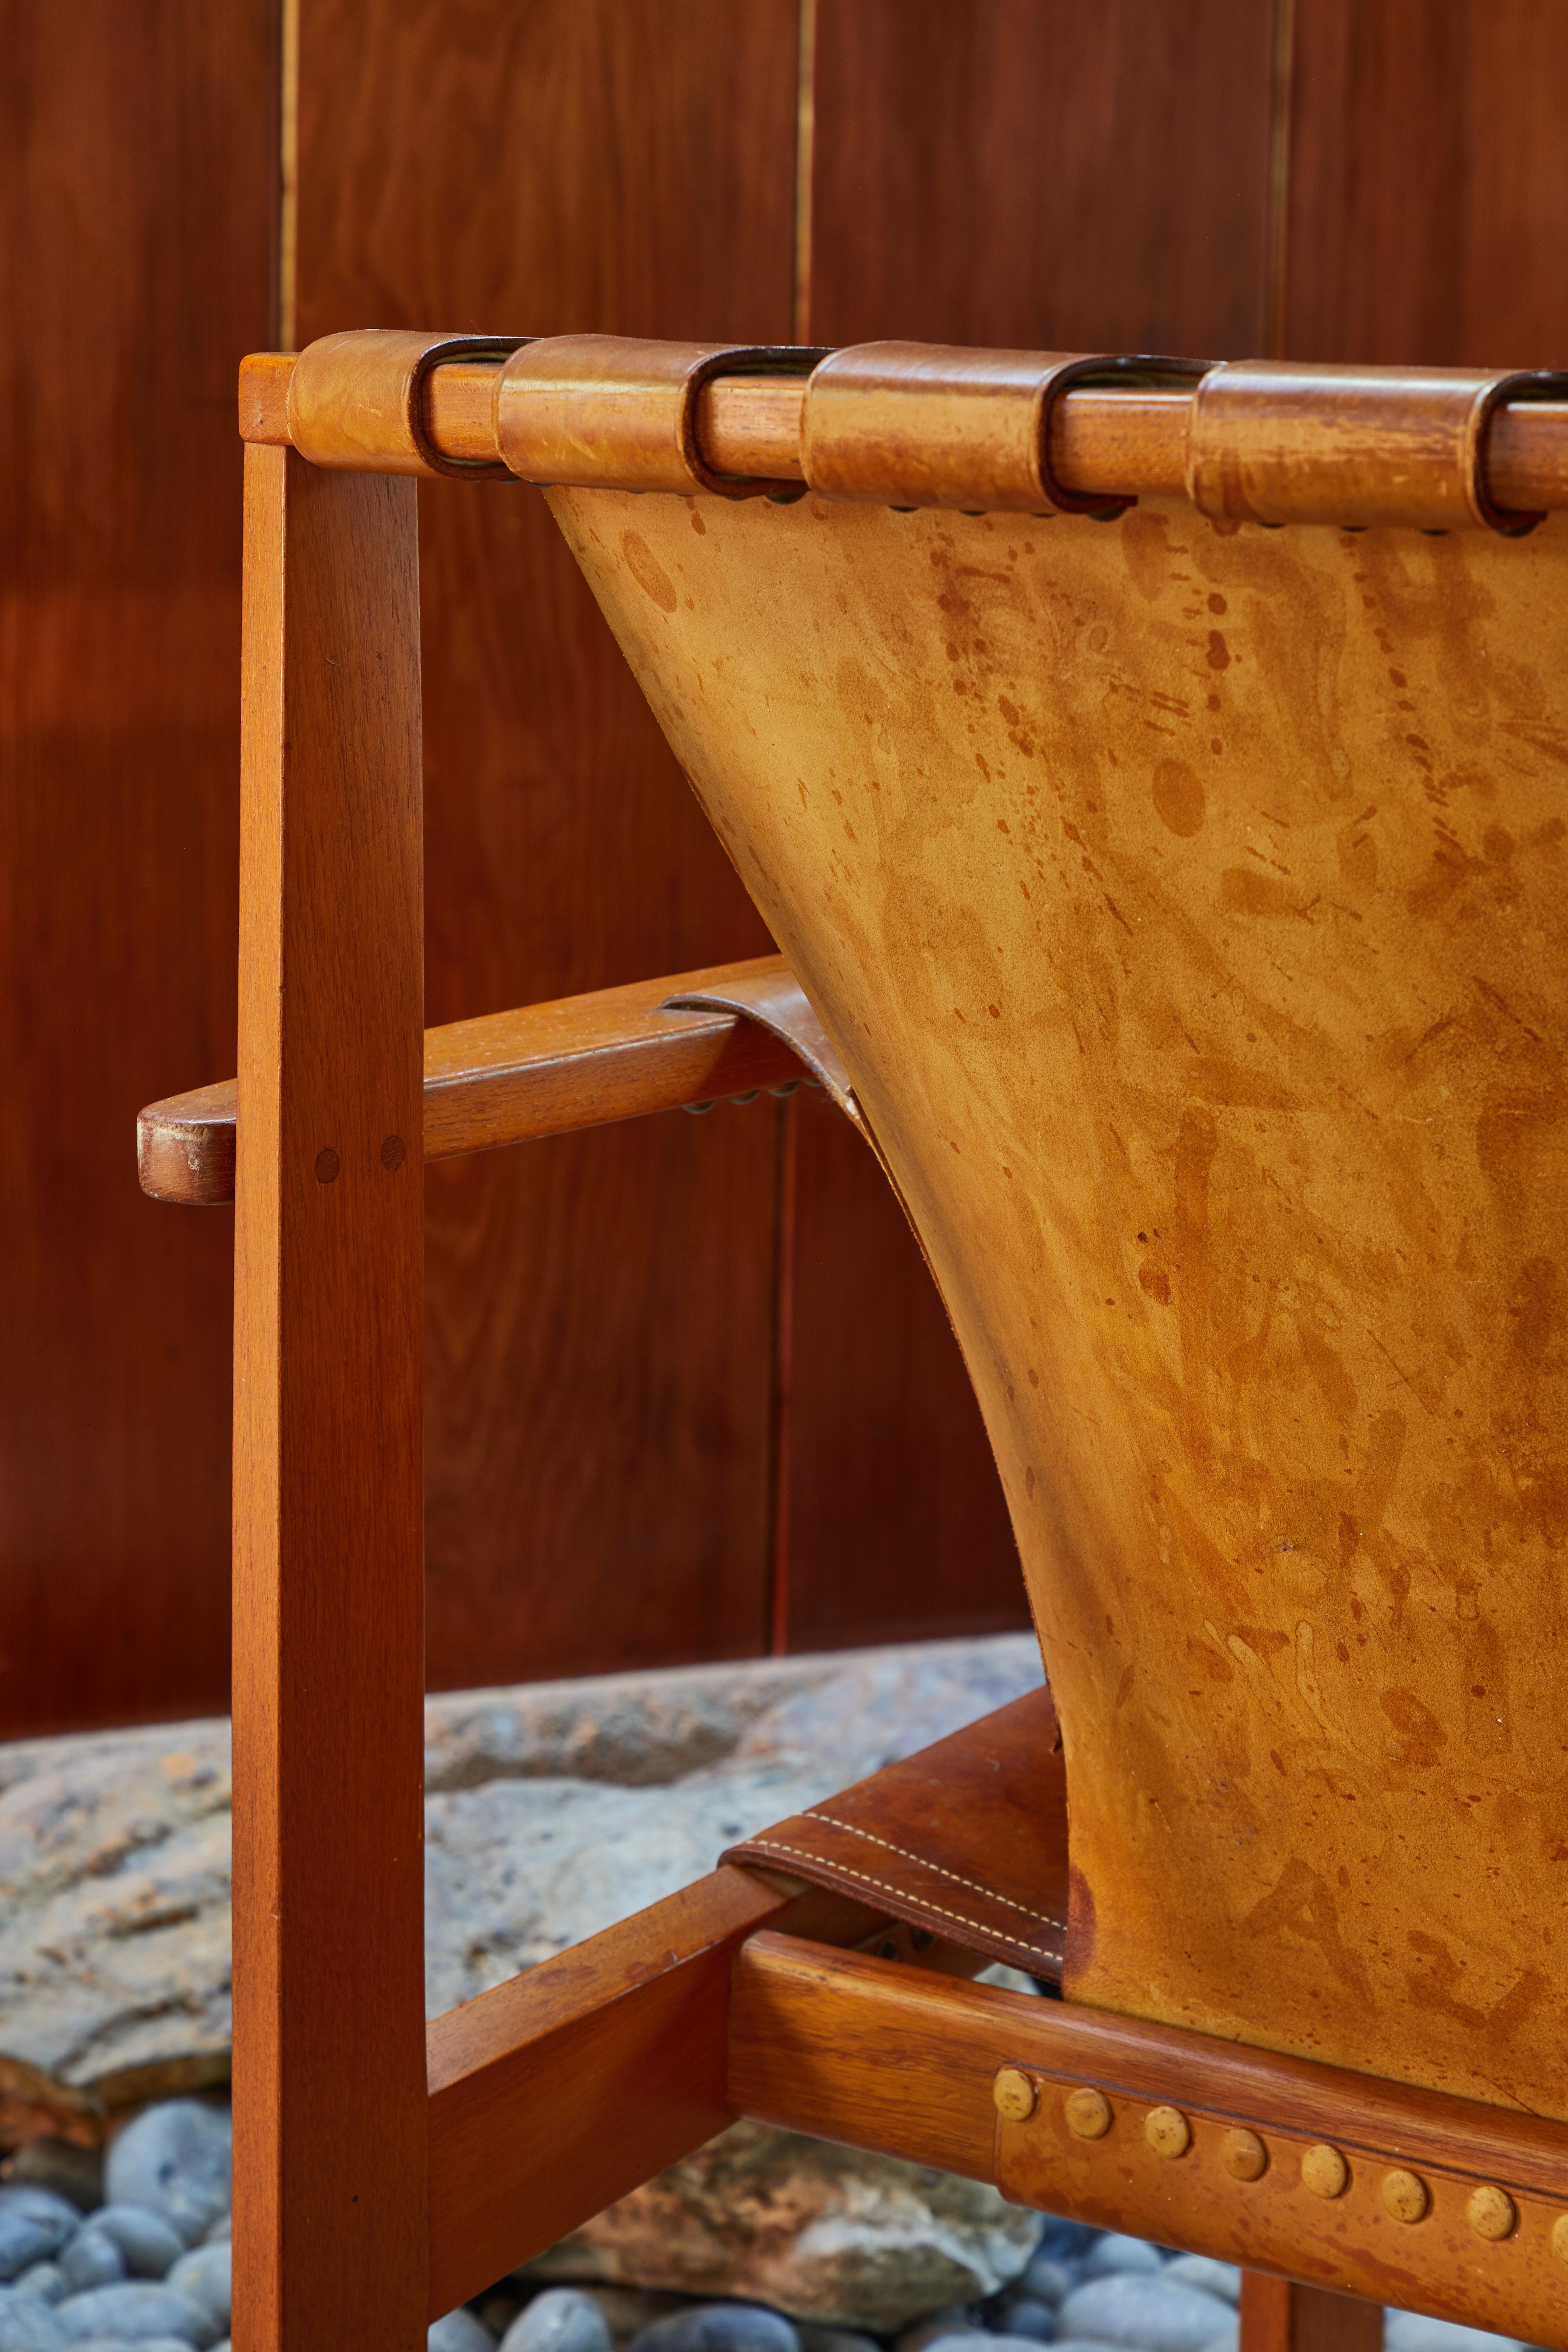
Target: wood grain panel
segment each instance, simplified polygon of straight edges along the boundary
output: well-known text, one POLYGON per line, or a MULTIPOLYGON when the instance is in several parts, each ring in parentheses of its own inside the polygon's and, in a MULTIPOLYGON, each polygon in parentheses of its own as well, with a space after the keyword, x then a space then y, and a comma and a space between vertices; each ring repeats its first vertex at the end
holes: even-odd
POLYGON ((817 0, 810 331, 832 343, 889 336, 1031 348, 1175 351, 1225 358, 1260 350, 1264 323, 1273 9, 1254 0, 1196 0, 1151 10, 1142 0, 1110 0, 1088 9, 1066 0, 989 0, 984 7, 954 8, 942 0, 817 0))
MULTIPOLYGON (((763 1645, 767 1564, 776 1109, 760 1106, 546 1144, 428 1173, 427 1464, 431 1682, 440 1685, 754 1651, 763 1645)), ((795 25, 792 0, 734 8, 709 0, 672 12, 645 0, 538 0, 510 10, 422 0, 303 0, 300 34, 299 338, 349 325, 496 321, 510 329, 787 339, 792 301, 795 25)), ((765 950, 771 944, 703 821, 539 500, 525 489, 439 485, 421 492, 426 709, 429 1018, 437 1022, 765 950)))
POLYGON ((979 1633, 1028 1623, 1028 1604, 1005 1501, 975 1399, 938 1294, 906 1221, 871 1154, 828 1105, 804 1094, 796 1098, 788 1508, 788 1574, 783 1589, 785 1647, 805 1651, 872 1642, 979 1633))
POLYGON ((234 432, 233 382, 239 355, 273 336, 275 0, 44 8, 14 1, 0 12, 0 100, 7 157, 0 238, 7 458, 0 488, 0 1069, 7 1109, 0 1139, 0 1736, 223 1707, 227 1687, 229 1224, 173 1216, 137 1191, 132 1141, 139 1103, 234 1064, 241 453, 234 432))
POLYGON ((1533 0, 1498 0, 1484 9, 1455 7, 1446 0, 1296 0, 1288 231, 1284 277, 1285 351, 1298 357, 1391 363, 1562 364, 1568 347, 1557 226, 1568 192, 1568 146, 1562 127, 1568 99, 1568 14, 1533 0))

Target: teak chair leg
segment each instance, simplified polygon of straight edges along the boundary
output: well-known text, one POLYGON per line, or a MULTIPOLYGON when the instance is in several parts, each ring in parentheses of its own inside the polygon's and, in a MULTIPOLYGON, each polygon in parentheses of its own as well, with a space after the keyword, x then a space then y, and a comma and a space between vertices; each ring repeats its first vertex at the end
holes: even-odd
POLYGON ((419 2352, 426 2326, 427 2153, 422 1939, 422 826, 416 485, 413 480, 313 470, 281 446, 247 449, 235 1416, 235 2341, 243 2352, 335 2352, 349 2342, 419 2352))
POLYGON ((1382 2352, 1384 2315, 1378 2304, 1251 2271, 1244 2273, 1240 2305, 1240 2352, 1382 2352))

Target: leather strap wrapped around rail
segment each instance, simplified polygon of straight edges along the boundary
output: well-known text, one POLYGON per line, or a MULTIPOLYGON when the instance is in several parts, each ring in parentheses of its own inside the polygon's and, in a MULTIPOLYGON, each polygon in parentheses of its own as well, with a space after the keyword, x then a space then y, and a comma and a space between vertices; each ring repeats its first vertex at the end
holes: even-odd
POLYGON ((1207 363, 1148 358, 1015 352, 881 341, 836 351, 815 370, 807 388, 802 431, 802 460, 807 483, 821 495, 900 506, 1115 516, 1135 501, 1131 497, 1068 491, 1053 478, 1049 458, 1050 416, 1055 403, 1068 388, 1091 381, 1171 386, 1196 383, 1207 363))
POLYGON ((698 432, 698 397, 703 384, 717 375, 805 374, 823 354, 816 348, 752 347, 623 339, 597 333, 540 339, 516 352, 499 378, 494 399, 497 446, 511 473, 536 484, 715 495, 734 499, 765 495, 784 502, 805 495, 801 482, 715 474, 702 457, 698 432))
POLYGON ((1501 511, 1489 496, 1483 463, 1490 421, 1502 402, 1564 398, 1568 376, 1545 371, 1503 373, 1428 368, 1389 370, 1249 360, 1217 367, 1205 375, 1194 400, 1188 441, 1187 486, 1194 503, 1211 520, 1279 525, 1300 521, 1352 528, 1400 525, 1431 530, 1481 527, 1519 536, 1542 520, 1540 514, 1501 511))
POLYGON ((1068 1897, 1066 1785, 1055 1710, 1047 1690, 1035 1691, 837 1796, 728 1851, 724 1861, 763 1867, 856 1896, 935 1937, 1047 1979, 1060 1980, 1068 1897))
POLYGON ((424 385, 432 368, 446 362, 503 357, 516 351, 523 338, 437 334, 422 331, 363 330, 332 334, 310 344, 295 362, 286 396, 289 441, 301 457, 321 467, 389 474, 508 479, 509 468, 497 464, 448 458, 434 445, 425 419, 424 385))
POLYGON ((846 1066, 795 977, 782 962, 780 969, 733 974, 721 985, 675 994, 665 1000, 664 1009, 673 1011, 719 1011, 735 1013, 759 1024, 790 1046, 837 1106, 857 1126, 863 1122, 846 1066))

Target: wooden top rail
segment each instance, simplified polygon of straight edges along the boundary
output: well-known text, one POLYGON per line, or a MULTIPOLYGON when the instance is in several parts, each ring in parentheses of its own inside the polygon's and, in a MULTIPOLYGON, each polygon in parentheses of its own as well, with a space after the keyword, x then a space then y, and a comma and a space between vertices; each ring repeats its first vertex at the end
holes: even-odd
MULTIPOLYGON (((1048 458, 1056 478, 1068 490, 1113 496, 1184 496, 1191 402, 1189 392, 1070 389, 1054 404, 1048 458)), ((802 378, 735 377, 707 383, 699 394, 699 432, 705 457, 715 469, 736 475, 803 481, 799 447, 805 386, 802 378)), ((1499 508, 1525 511, 1568 508, 1568 401, 1505 403, 1491 421, 1485 462, 1487 487, 1499 508)), ((493 394, 501 360, 441 364, 430 374, 426 405, 427 430, 443 457, 468 463, 499 463, 493 394)), ((262 353, 243 362, 240 381, 240 430, 244 439, 288 444, 285 400, 296 354, 262 353)))

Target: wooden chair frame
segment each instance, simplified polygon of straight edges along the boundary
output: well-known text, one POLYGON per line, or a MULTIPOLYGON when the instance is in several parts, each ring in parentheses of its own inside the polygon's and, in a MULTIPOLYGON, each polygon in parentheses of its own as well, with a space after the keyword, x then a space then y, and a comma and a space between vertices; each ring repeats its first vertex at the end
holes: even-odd
MULTIPOLYGON (((240 384, 246 478, 238 1147, 234 1090, 213 1087, 142 1114, 142 1181, 166 1198, 235 1202, 235 2340, 244 2352, 334 2347, 353 2336, 413 2352, 428 2323, 742 2115, 996 2181, 1015 2199, 1244 2262, 1246 2352, 1373 2345, 1380 2295, 1568 2341, 1568 2134, 1557 2124, 1100 2011, 972 1985, 952 1949, 885 1958, 888 1911, 876 1900, 733 1865, 426 2026, 422 2001, 422 1160, 816 1075, 855 1113, 837 1062, 777 958, 424 1034, 417 473, 499 470, 494 389, 506 351, 387 337, 419 348, 367 426, 363 399, 301 432, 289 356, 247 362, 240 384), (1418 2192, 1440 2210, 1415 2271, 1400 2241, 1398 2197, 1418 2192), (1334 2159, 1359 2190, 1331 2208, 1303 2201, 1302 2165, 1334 2159), (1509 2210, 1506 2248, 1476 2220, 1487 2192, 1509 2210), (1172 2164, 1173 2131, 1203 2163, 1172 2164)), ((1190 392, 1081 388, 1057 401, 1049 424, 1053 478, 1089 499, 1182 486, 1190 392)), ((730 475, 801 480, 799 377, 725 376, 718 367, 696 402, 702 462, 730 475)), ((1500 408, 1488 454, 1490 493, 1504 509, 1568 506, 1568 405, 1500 408)))

